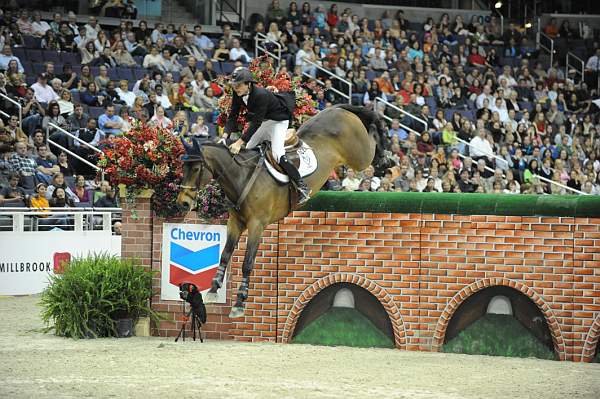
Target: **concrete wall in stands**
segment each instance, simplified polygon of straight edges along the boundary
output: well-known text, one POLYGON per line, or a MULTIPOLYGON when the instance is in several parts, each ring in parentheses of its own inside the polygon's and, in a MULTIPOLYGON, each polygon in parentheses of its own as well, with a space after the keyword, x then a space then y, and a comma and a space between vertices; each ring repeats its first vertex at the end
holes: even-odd
MULTIPOLYGON (((250 294, 245 318, 233 321, 227 317, 241 277, 240 265, 245 247, 245 239, 235 252, 229 278, 228 299, 226 305, 208 305, 209 319, 203 330, 208 338, 290 343, 298 319, 307 303, 325 287, 338 282, 349 282, 367 289, 382 303, 391 320, 397 349, 438 351, 443 343, 446 329, 454 313, 464 300, 479 290, 496 285, 512 287, 529 297, 540 309, 548 323, 556 351, 562 360, 591 361, 600 335, 600 218, 399 213, 296 211, 280 222, 268 227, 260 246, 250 288, 250 294)), ((162 220, 151 216, 148 199, 138 199, 135 219, 127 206, 124 211, 123 256, 138 256, 147 267, 160 272, 162 220)), ((153 299, 153 308, 166 314, 169 320, 154 328, 153 333, 162 336, 175 336, 180 328, 181 301, 161 301, 157 294, 153 299)), ((191 212, 182 222, 199 222, 191 212)), ((158 295, 161 280, 157 275, 153 285, 158 295)))

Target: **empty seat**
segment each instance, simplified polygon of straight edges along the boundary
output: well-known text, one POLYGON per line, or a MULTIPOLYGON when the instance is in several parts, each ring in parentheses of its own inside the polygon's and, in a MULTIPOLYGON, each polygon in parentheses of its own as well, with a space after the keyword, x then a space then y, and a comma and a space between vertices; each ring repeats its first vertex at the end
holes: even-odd
POLYGON ((120 67, 116 69, 118 78, 120 80, 128 80, 126 81, 131 82, 135 81, 135 77, 131 69, 126 67, 120 67))
POLYGON ((222 72, 225 74, 230 74, 233 72, 234 68, 234 63, 230 62, 224 62, 222 65, 222 72))
POLYGON ((89 107, 88 109, 88 113, 91 118, 95 118, 97 119, 100 115, 104 114, 105 110, 103 107, 89 107))
POLYGON ((39 38, 27 35, 23 35, 24 43, 25 48, 30 49, 39 49, 41 46, 41 38, 39 38))
POLYGON ((45 65, 42 63, 34 63, 33 66, 33 72, 36 76, 39 74, 43 73, 45 70, 45 65))
POLYGON ((78 53, 64 52, 65 53, 61 53, 61 55, 63 63, 69 63, 74 66, 74 65, 78 65, 82 62, 78 53))
POLYGON ((42 56, 45 62, 53 62, 54 64, 58 64, 59 62, 63 62, 62 59, 62 54, 57 53, 59 52, 53 51, 43 50, 42 52, 42 56))
POLYGON ((118 77, 117 68, 109 68, 108 70, 108 74, 110 78, 110 79, 114 81, 119 79, 118 77))
POLYGON ((42 55, 42 51, 37 49, 27 49, 27 58, 30 62, 34 62, 42 63, 44 60, 42 55))

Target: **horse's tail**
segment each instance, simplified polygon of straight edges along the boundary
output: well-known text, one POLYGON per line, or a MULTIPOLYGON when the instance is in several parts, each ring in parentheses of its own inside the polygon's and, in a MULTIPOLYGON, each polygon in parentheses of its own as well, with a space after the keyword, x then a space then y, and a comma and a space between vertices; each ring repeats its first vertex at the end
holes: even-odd
POLYGON ((375 112, 362 106, 358 106, 347 104, 341 104, 334 106, 351 112, 361 119, 362 122, 369 134, 371 136, 375 139, 376 145, 376 151, 375 158, 382 158, 388 143, 388 137, 384 120, 375 112))

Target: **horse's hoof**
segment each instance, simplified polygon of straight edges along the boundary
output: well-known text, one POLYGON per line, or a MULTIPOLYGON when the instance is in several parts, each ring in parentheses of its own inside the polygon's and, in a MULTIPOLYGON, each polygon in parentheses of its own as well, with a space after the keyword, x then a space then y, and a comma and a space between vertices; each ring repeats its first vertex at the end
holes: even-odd
POLYGON ((206 303, 216 303, 218 300, 218 296, 216 292, 209 292, 205 294, 204 301, 206 303))
POLYGON ((229 315, 229 318, 239 318, 244 316, 244 309, 241 307, 234 307, 236 306, 232 307, 231 311, 229 315))

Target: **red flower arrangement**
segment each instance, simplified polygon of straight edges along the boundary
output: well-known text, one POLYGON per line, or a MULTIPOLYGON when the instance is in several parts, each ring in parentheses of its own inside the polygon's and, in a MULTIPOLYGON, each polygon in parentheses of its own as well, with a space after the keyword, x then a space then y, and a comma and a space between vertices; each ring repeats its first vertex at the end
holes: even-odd
MULTIPOLYGON (((290 78, 288 74, 284 72, 276 72, 266 56, 262 56, 254 59, 248 67, 254 76, 257 86, 267 88, 273 87, 280 92, 285 92, 294 91, 296 100, 293 122, 291 127, 297 129, 307 120, 318 113, 315 102, 304 87, 300 77, 290 78)), ((217 125, 224 127, 231 110, 233 89, 227 83, 229 77, 221 75, 218 79, 220 86, 225 88, 224 95, 218 100, 219 115, 217 119, 217 125)), ((244 106, 240 112, 238 119, 238 131, 243 132, 248 128, 248 122, 246 118, 247 110, 244 106)))
POLYGON ((127 193, 130 200, 142 190, 152 188, 154 192, 152 203, 155 214, 162 217, 170 217, 179 215, 180 211, 176 204, 178 190, 183 174, 181 156, 185 151, 177 136, 166 129, 159 127, 137 124, 128 132, 103 143, 104 147, 98 165, 103 167, 108 179, 112 185, 124 184, 127 188, 127 193))

